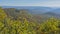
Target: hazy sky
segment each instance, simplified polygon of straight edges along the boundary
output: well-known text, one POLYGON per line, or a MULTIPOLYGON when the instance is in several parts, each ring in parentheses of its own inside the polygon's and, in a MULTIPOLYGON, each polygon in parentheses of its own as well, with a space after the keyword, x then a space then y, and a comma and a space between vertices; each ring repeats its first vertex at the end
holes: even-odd
POLYGON ((42 6, 55 7, 60 7, 60 0, 0 0, 0 6, 42 6))

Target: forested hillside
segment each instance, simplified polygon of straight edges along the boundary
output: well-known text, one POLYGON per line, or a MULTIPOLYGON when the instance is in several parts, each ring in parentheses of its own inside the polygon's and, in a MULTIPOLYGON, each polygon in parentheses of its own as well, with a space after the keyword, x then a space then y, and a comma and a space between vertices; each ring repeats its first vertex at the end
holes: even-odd
POLYGON ((56 18, 58 17, 50 16, 50 17, 43 15, 38 14, 40 15, 37 15, 35 13, 35 15, 28 12, 28 10, 21 9, 19 10, 20 9, 10 8, 4 8, 6 9, 0 8, 0 34, 60 34, 60 19, 56 18))

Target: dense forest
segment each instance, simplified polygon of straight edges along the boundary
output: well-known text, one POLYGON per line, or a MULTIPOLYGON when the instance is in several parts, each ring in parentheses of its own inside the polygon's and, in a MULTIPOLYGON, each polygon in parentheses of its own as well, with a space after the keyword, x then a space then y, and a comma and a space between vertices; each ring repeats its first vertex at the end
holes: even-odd
POLYGON ((47 17, 49 16, 42 15, 38 15, 29 13, 28 10, 21 9, 19 10, 20 9, 10 8, 1 8, 0 6, 0 34, 60 34, 60 19, 53 16, 47 17))

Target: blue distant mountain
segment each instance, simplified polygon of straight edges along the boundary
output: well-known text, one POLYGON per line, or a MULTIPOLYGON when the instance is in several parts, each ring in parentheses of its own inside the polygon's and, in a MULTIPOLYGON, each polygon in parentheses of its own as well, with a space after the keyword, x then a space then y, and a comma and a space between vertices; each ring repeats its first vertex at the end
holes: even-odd
POLYGON ((60 14, 60 8, 57 8, 57 9, 50 11, 57 14, 60 14))
POLYGON ((49 12, 53 13, 60 14, 60 8, 54 8, 56 7, 52 8, 54 7, 48 7, 36 6, 1 6, 4 8, 12 8, 19 9, 23 9, 27 10, 31 13, 34 14, 38 14, 49 13, 49 12))

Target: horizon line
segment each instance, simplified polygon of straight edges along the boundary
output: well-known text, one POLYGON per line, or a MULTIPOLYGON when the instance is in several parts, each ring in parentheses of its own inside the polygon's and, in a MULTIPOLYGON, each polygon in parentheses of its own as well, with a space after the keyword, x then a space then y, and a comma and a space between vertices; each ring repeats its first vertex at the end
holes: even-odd
MULTIPOLYGON (((59 7, 60 9, 60 6, 36 6, 39 7, 59 7)), ((27 5, 21 5, 22 6, 29 6, 27 5)), ((4 5, 7 6, 9 5, 4 5)), ((32 6, 34 5, 29 5, 32 6)), ((12 6, 11 4, 10 6, 12 6)), ((15 4, 15 6, 16 6, 16 5, 15 4)), ((2 7, 3 7, 3 6, 2 5, 2 7)), ((20 6, 20 5, 19 5, 19 6, 20 6)))

